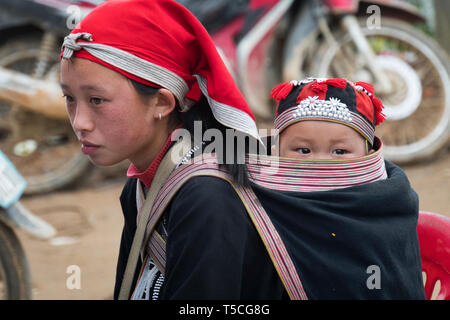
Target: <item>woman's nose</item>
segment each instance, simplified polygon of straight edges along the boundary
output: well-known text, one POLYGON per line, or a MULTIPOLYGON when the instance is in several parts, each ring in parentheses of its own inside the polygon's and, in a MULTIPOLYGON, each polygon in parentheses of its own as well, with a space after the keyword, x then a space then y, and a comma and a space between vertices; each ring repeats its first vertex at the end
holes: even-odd
POLYGON ((71 122, 72 122, 72 126, 75 132, 88 132, 93 131, 95 125, 88 108, 82 104, 81 104, 77 106, 71 122))

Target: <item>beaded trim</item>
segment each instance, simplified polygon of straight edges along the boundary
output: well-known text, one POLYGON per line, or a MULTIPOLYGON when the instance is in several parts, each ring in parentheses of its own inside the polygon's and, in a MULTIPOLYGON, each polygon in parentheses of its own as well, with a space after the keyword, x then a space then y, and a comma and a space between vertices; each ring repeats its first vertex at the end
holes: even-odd
POLYGON ((298 86, 304 84, 310 83, 314 81, 317 81, 319 83, 328 80, 328 78, 320 78, 308 77, 308 78, 300 80, 292 80, 289 82, 295 86, 298 86))
POLYGON ((336 98, 331 98, 328 100, 318 100, 318 96, 309 97, 301 101, 297 107, 295 115, 294 113, 294 118, 300 118, 308 116, 318 116, 348 122, 350 123, 352 120, 351 114, 346 104, 340 102, 340 100, 336 98))
POLYGON ((293 123, 304 120, 322 120, 336 122, 349 126, 358 132, 364 137, 373 145, 375 133, 374 128, 370 126, 366 120, 356 113, 348 110, 348 108, 339 110, 341 114, 330 112, 325 115, 323 110, 320 116, 317 110, 306 110, 305 108, 294 108, 296 107, 288 109, 275 118, 274 128, 279 130, 280 132, 293 123), (306 111, 306 115, 302 114, 306 111), (338 118, 340 114, 341 118, 338 118), (328 115, 331 113, 331 116, 328 115))

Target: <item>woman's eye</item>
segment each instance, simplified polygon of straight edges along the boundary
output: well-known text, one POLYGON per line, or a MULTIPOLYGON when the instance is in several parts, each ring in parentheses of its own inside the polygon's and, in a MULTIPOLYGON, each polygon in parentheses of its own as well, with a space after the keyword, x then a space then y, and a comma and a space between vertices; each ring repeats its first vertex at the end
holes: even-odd
POLYGON ((306 148, 298 148, 297 151, 298 152, 302 154, 307 154, 311 152, 310 149, 306 148))
POLYGON ((96 98, 94 97, 90 99, 90 102, 93 104, 98 105, 104 102, 104 99, 100 98, 96 98))
POLYGON ((332 153, 336 155, 343 155, 347 153, 348 152, 344 149, 334 149, 332 153))
POLYGON ((63 98, 65 98, 67 103, 69 102, 73 102, 74 100, 71 96, 67 95, 66 96, 64 93, 63 98))

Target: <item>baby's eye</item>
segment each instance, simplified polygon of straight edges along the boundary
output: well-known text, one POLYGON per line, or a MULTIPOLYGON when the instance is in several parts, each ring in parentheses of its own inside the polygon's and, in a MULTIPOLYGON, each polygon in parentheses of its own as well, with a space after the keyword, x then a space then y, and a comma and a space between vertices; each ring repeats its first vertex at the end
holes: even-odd
POLYGON ((298 148, 297 151, 298 152, 302 154, 307 154, 311 152, 309 148, 298 148))
POLYGON ((343 155, 347 153, 348 152, 344 149, 334 149, 332 153, 336 155, 343 155))
POLYGON ((100 98, 92 97, 90 100, 91 103, 97 105, 102 104, 100 103, 104 102, 104 99, 100 98))

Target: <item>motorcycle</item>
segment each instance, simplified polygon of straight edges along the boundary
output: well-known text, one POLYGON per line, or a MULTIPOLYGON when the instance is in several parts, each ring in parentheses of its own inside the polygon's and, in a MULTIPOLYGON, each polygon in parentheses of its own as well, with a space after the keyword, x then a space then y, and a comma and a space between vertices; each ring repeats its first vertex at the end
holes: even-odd
POLYGON ((56 232, 52 226, 36 216, 21 203, 20 199, 26 186, 26 181, 4 154, 0 150, 0 257, 0 300, 6 299, 10 300, 23 299, 31 299, 31 279, 29 267, 25 252, 18 237, 13 229, 20 229, 35 237, 42 239, 47 239, 54 236, 56 232))
MULTIPOLYGON (((383 0, 362 1, 350 0, 295 1, 291 0, 244 0, 230 1, 178 0, 197 16, 211 35, 219 52, 259 121, 265 124, 273 119, 274 105, 268 94, 277 83, 308 77, 343 77, 353 81, 364 81, 374 84, 376 94, 384 102, 387 119, 377 130, 377 135, 383 138, 386 158, 401 164, 429 158, 446 145, 450 132, 450 69, 448 57, 438 44, 411 24, 425 22, 417 9, 403 1, 383 0)), ((28 183, 26 193, 49 191, 70 184, 89 167, 88 159, 80 152, 79 145, 68 122, 58 82, 59 51, 62 40, 82 17, 103 1, 49 0, 3 0, 0 4, 0 42, 0 99, 6 102, 0 105, 0 146, 24 175, 28 183)))
POLYGON ((376 0, 372 1, 357 1, 347 0, 303 1, 283 0, 239 1, 233 4, 233 10, 223 1, 207 4, 201 0, 179 1, 188 7, 206 26, 255 115, 262 121, 273 120, 274 106, 267 93, 276 85, 281 82, 310 77, 322 78, 337 77, 347 78, 351 81, 364 81, 374 84, 376 94, 384 102, 387 119, 377 130, 377 135, 383 139, 385 157, 401 165, 429 158, 447 144, 450 134, 450 69, 448 54, 434 41, 411 24, 426 22, 416 8, 403 1, 376 0))

